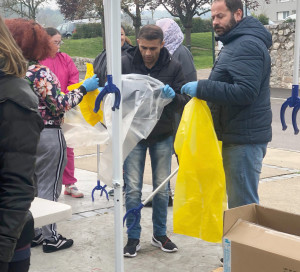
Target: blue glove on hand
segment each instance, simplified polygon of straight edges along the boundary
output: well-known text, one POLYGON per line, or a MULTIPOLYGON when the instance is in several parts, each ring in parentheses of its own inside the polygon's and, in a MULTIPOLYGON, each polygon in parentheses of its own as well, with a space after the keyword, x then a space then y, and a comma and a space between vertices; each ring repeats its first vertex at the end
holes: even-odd
POLYGON ((98 88, 99 87, 98 82, 99 84, 99 78, 96 77, 96 73, 94 76, 93 74, 93 77, 86 79, 82 84, 82 85, 86 90, 88 92, 92 91, 98 88))
POLYGON ((166 85, 163 87, 161 87, 163 98, 170 99, 168 98, 173 99, 175 97, 175 93, 173 89, 167 84, 168 85, 166 85))
POLYGON ((182 86, 181 91, 182 95, 184 93, 192 97, 197 97, 197 91, 198 81, 194 81, 192 82, 186 83, 186 84, 182 86))

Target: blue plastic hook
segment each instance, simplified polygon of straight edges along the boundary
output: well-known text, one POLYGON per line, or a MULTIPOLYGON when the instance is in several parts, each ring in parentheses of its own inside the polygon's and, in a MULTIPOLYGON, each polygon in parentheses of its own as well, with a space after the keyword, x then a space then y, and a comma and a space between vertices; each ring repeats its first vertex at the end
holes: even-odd
POLYGON ((120 90, 117 87, 112 81, 112 75, 107 75, 107 83, 100 93, 99 94, 96 99, 95 104, 94 112, 96 113, 98 112, 100 108, 100 104, 106 94, 110 93, 114 93, 115 95, 115 101, 113 106, 112 108, 113 112, 116 108, 119 109, 121 98, 120 90))
POLYGON ((141 210, 144 206, 144 205, 142 202, 137 208, 133 208, 127 211, 124 217, 123 218, 123 227, 125 223, 127 217, 131 214, 135 217, 134 220, 134 222, 128 227, 127 232, 128 233, 136 224, 138 220, 141 216, 141 210))
POLYGON ((282 125, 282 129, 286 131, 287 127, 285 120, 285 113, 286 109, 288 106, 293 108, 292 117, 292 122, 294 130, 294 134, 297 135, 299 132, 298 125, 297 127, 296 117, 300 107, 300 98, 298 97, 299 89, 299 85, 293 85, 292 88, 292 96, 286 99, 286 101, 282 104, 280 112, 280 117, 282 125))
POLYGON ((100 196, 101 198, 103 194, 103 191, 106 195, 107 200, 109 201, 108 193, 105 188, 107 187, 107 185, 101 186, 100 184, 100 180, 97 180, 97 184, 92 191, 91 196, 92 196, 92 200, 94 203, 94 193, 96 190, 100 190, 101 191, 100 196))

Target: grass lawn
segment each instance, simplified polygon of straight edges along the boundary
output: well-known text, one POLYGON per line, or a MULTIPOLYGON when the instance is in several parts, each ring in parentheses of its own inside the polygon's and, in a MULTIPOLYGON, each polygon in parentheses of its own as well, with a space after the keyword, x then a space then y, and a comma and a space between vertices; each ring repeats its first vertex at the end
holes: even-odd
MULTIPOLYGON (((74 56, 90 58, 94 58, 103 50, 102 43, 102 37, 96 37, 98 38, 80 39, 64 39, 64 43, 61 47, 61 51, 65 52, 71 56, 74 56)), ((212 41, 211 32, 205 33, 192 33, 191 37, 192 41, 192 52, 196 69, 209 68, 213 66, 212 59, 212 41)), ((135 44, 135 36, 130 36, 131 41, 135 44)))

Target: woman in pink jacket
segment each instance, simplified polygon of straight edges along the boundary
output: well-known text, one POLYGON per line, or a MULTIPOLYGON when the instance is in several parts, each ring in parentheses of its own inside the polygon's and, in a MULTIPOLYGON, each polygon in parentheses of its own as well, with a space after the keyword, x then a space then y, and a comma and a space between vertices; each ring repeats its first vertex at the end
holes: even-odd
MULTIPOLYGON (((45 28, 52 41, 57 47, 57 52, 54 58, 48 58, 39 62, 43 65, 49 67, 52 72, 57 76, 60 82, 62 92, 66 93, 68 92, 67 88, 68 86, 79 82, 79 72, 70 56, 65 53, 60 52, 60 46, 62 42, 60 32, 56 29, 51 27, 45 28)), ((65 187, 64 195, 70 195, 75 198, 81 198, 85 195, 79 191, 75 184, 77 180, 74 175, 74 155, 73 148, 67 147, 67 164, 64 171, 63 176, 63 183, 65 187)))

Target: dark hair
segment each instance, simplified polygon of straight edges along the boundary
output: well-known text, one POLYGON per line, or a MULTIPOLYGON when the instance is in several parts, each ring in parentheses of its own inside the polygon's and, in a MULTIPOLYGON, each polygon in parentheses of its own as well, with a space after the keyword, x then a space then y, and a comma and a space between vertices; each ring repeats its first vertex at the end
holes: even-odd
POLYGON ((20 18, 16 19, 6 19, 5 22, 13 37, 18 45, 21 49, 24 57, 30 61, 36 61, 46 59, 44 58, 55 56, 57 49, 55 45, 51 42, 50 37, 47 33, 43 27, 34 21, 20 18))
POLYGON ((49 36, 50 34, 51 37, 56 35, 58 34, 61 35, 59 31, 55 28, 52 27, 49 27, 45 28, 45 29, 49 36))
POLYGON ((121 28, 122 28, 125 34, 126 34, 125 28, 121 23, 121 28))
POLYGON ((138 39, 154 40, 158 39, 162 42, 164 38, 162 29, 159 27, 155 25, 151 24, 147 25, 146 25, 141 28, 138 35, 138 39))
POLYGON ((225 4, 231 13, 235 13, 238 9, 242 9, 241 10, 243 14, 243 4, 241 0, 215 0, 212 2, 220 2, 224 1, 225 3, 225 4))

